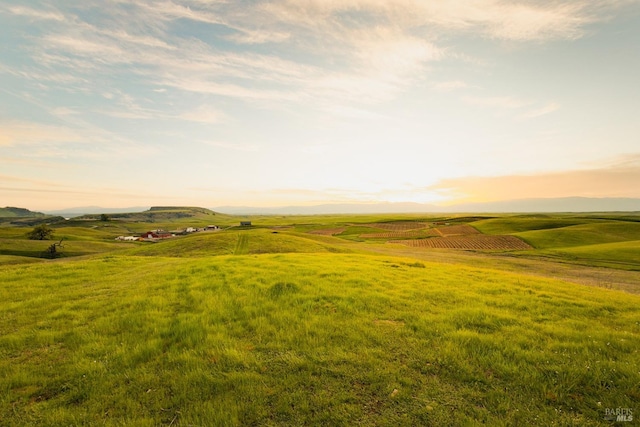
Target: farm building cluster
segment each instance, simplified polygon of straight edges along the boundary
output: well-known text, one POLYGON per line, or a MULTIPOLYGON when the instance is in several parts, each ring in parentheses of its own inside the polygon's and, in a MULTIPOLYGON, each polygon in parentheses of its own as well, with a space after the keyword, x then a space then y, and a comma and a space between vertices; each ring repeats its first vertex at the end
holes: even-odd
POLYGON ((123 241, 155 241, 198 232, 212 231, 216 231, 220 230, 220 227, 216 225, 209 225, 203 228, 201 227, 187 227, 183 229, 169 231, 160 229, 152 230, 143 233, 139 236, 119 236, 114 240, 123 241))

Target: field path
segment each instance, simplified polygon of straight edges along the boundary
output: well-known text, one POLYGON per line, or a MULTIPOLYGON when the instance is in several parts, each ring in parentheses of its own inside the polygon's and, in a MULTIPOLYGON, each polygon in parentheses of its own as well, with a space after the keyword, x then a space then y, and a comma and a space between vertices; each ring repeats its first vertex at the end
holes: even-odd
POLYGON ((249 240, 249 236, 246 234, 239 234, 238 236, 238 240, 234 251, 234 255, 244 255, 248 253, 249 240))

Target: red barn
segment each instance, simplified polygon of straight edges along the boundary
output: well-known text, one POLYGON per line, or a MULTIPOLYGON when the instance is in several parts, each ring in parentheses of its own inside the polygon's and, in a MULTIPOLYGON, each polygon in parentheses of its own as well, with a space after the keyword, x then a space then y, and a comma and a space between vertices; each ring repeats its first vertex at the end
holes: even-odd
POLYGON ((163 239, 173 237, 173 236, 170 232, 163 230, 151 230, 141 235, 141 238, 148 239, 163 239))

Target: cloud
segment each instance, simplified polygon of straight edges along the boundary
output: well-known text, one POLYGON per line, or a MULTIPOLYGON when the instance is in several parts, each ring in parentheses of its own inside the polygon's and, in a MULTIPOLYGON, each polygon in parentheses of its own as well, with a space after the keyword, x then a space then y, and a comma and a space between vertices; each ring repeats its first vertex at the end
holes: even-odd
POLYGON ((522 115, 522 118, 529 119, 535 118, 552 113, 560 109, 560 105, 554 102, 548 104, 543 107, 530 111, 522 115))
MULTIPOLYGON (((63 124, 44 124, 32 121, 20 121, 16 120, 0 121, 0 148, 3 148, 4 160, 12 159, 15 163, 38 159, 50 161, 50 165, 56 165, 56 162, 72 159, 86 160, 91 159, 102 159, 121 158, 124 148, 130 156, 138 156, 147 155, 153 151, 151 146, 140 143, 87 123, 71 110, 67 111, 63 109, 54 112, 63 124)), ((62 165, 57 163, 58 168, 62 165)))
POLYGON ((253 152, 260 151, 260 147, 254 144, 238 143, 234 143, 222 141, 213 141, 209 140, 207 141, 198 141, 203 144, 214 147, 218 148, 222 148, 227 150, 231 150, 245 152, 253 152))
POLYGON ((32 186, 49 188, 50 187, 63 187, 59 184, 55 183, 45 180, 37 180, 29 178, 25 178, 16 176, 4 175, 0 175, 0 180, 4 183, 14 183, 20 185, 20 184, 25 185, 32 186))
POLYGON ((5 10, 13 15, 26 17, 35 20, 65 21, 65 16, 58 11, 54 10, 38 10, 34 9, 24 6, 5 6, 5 10))
POLYGON ((459 80, 453 81, 446 81, 434 83, 432 87, 436 90, 441 92, 445 92, 454 91, 454 90, 468 88, 468 84, 464 82, 459 80))
POLYGON ((282 31, 266 31, 242 29, 240 31, 227 37, 227 39, 239 44, 254 44, 277 43, 282 43, 289 40, 292 36, 291 33, 282 31))
POLYGON ((516 109, 521 108, 529 104, 527 101, 521 100, 513 97, 507 96, 502 97, 464 97, 463 100, 467 103, 471 105, 485 107, 490 107, 504 109, 516 109))
POLYGON ((79 142, 83 140, 82 136, 72 129, 64 127, 30 122, 14 121, 2 122, 2 133, 0 133, 0 147, 10 147, 18 145, 23 146, 31 146, 46 143, 73 142, 79 142))
MULTIPOLYGON (((126 69, 157 90, 170 88, 196 94, 225 96, 264 106, 291 104, 318 105, 321 109, 329 105, 387 102, 425 78, 427 66, 446 58, 464 54, 438 45, 442 34, 471 33, 484 37, 523 41, 581 37, 586 26, 602 17, 594 12, 605 8, 603 1, 564 1, 548 2, 483 0, 426 2, 417 0, 273 0, 269 2, 187 1, 113 0, 108 9, 98 0, 88 0, 79 16, 63 6, 42 11, 22 6, 4 7, 8 13, 18 16, 48 18, 56 25, 52 28, 44 27, 42 36, 34 35, 33 58, 37 66, 22 71, 24 77, 39 82, 62 83, 75 89, 98 90, 91 85, 98 75, 111 82, 126 69), (207 41, 175 31, 175 25, 186 20, 210 26, 207 41), (251 46, 268 43, 276 47, 262 53, 251 46), (45 75, 53 68, 57 69, 55 81, 45 75), (100 14, 87 13, 99 7, 100 14)), ((436 83, 434 89, 444 91, 465 87, 463 81, 436 83)), ((490 99, 484 101, 512 109, 513 100, 490 99)), ((141 111, 118 111, 120 117, 141 117, 141 111)))
POLYGON ((185 112, 179 115, 178 118, 184 120, 201 123, 212 124, 217 124, 222 122, 226 120, 226 115, 222 112, 218 110, 206 105, 202 105, 190 111, 185 112))
POLYGON ((598 168, 525 175, 496 176, 492 177, 470 177, 445 179, 430 187, 429 191, 435 191, 456 201, 463 202, 478 202, 532 198, 581 197, 627 197, 636 198, 640 197, 640 187, 634 184, 640 182, 640 155, 634 154, 618 159, 616 163, 598 168))
POLYGON ((595 12, 607 5, 605 1, 522 2, 493 0, 444 0, 429 2, 414 0, 358 0, 348 1, 322 0, 285 0, 268 3, 263 8, 268 14, 271 21, 283 24, 303 26, 316 30, 328 27, 332 21, 334 29, 363 22, 357 19, 358 14, 372 16, 376 26, 394 23, 399 26, 414 28, 424 26, 434 26, 442 31, 452 32, 471 32, 486 37, 520 41, 558 39, 574 39, 583 35, 585 26, 602 18, 595 12))

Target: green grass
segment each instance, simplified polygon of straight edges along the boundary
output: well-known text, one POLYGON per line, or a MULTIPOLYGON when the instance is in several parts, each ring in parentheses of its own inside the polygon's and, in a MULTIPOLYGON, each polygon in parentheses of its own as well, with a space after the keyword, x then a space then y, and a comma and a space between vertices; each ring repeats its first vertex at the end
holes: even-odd
POLYGON ((586 264, 625 269, 636 270, 640 271, 640 240, 632 241, 581 246, 577 247, 568 247, 543 251, 543 253, 557 257, 559 259, 565 259, 575 261, 580 261, 586 264))
POLYGON ((505 216, 484 220, 475 221, 471 225, 483 233, 495 235, 511 234, 534 230, 550 230, 584 223, 592 220, 588 219, 569 217, 565 215, 545 215, 539 214, 537 215, 519 215, 505 216))
POLYGON ((640 330, 638 296, 487 270, 416 262, 407 259, 360 255, 318 253, 175 258, 112 255, 90 260, 6 267, 0 273, 0 392, 2 425, 58 425, 81 424, 122 425, 458 425, 479 423, 490 425, 603 425, 603 407, 635 407, 639 398, 640 330))
POLYGON ((629 215, 596 215, 576 216, 566 215, 541 215, 507 216, 470 223, 480 231, 487 234, 511 234, 520 238, 538 250, 520 253, 519 256, 528 257, 537 256, 552 257, 560 261, 595 266, 633 270, 640 270, 640 222, 636 221, 637 217, 629 215))
MULTIPOLYGON (((70 224, 56 228, 56 237, 65 237, 62 259, 51 261, 33 257, 53 241, 27 241, 27 228, 0 228, 0 425, 62 425, 284 425, 496 425, 606 425, 603 409, 622 407, 637 409, 640 398, 640 296, 534 276, 537 270, 511 264, 509 273, 488 255, 435 252, 433 258, 448 262, 429 262, 431 252, 399 248, 407 257, 371 254, 368 250, 394 251, 393 246, 378 242, 358 242, 358 234, 377 230, 359 225, 380 221, 427 220, 423 215, 272 217, 250 218, 257 227, 195 234, 153 243, 121 243, 112 239, 131 230, 159 228, 145 223, 121 222, 70 224), (307 234, 307 230, 348 226, 340 237, 307 234)), ((528 256, 555 275, 566 262, 605 267, 596 276, 625 278, 640 266, 640 228, 632 221, 556 216, 504 216, 488 220, 460 216, 443 220, 480 224, 485 230, 526 236, 542 248, 507 256, 517 262, 528 256)), ((227 216, 228 224, 237 224, 239 219, 227 216)))
POLYGON ((387 231, 381 228, 375 228, 371 226, 349 226, 343 231, 335 236, 348 240, 355 241, 362 241, 366 240, 359 237, 360 234, 375 233, 382 233, 387 231))
POLYGON ((15 255, 0 254, 0 266, 7 265, 24 264, 35 263, 40 262, 45 260, 43 259, 31 256, 15 255))
MULTIPOLYGON (((55 238, 51 240, 29 240, 25 238, 21 239, 6 239, 0 238, 0 256, 34 257, 39 258, 43 257, 45 252, 50 245, 60 240, 55 238)), ((109 242, 90 240, 69 240, 62 241, 63 247, 58 250, 61 257, 70 257, 97 254, 127 248, 131 245, 115 242, 109 242)))
POLYGON ((517 233, 513 234, 526 241, 533 246, 540 249, 559 248, 621 242, 635 240, 640 240, 640 223, 615 221, 617 222, 598 222, 569 226, 557 229, 550 229, 517 233))
POLYGON ((192 235, 161 241, 157 243, 145 243, 126 252, 132 255, 184 257, 228 255, 240 250, 240 254, 247 254, 313 252, 343 252, 347 250, 330 243, 336 239, 329 239, 318 236, 262 229, 240 231, 234 230, 220 232, 198 233, 192 235))

